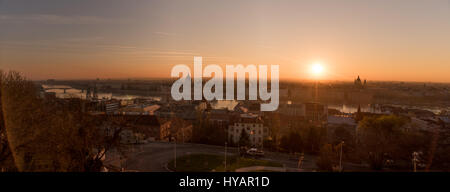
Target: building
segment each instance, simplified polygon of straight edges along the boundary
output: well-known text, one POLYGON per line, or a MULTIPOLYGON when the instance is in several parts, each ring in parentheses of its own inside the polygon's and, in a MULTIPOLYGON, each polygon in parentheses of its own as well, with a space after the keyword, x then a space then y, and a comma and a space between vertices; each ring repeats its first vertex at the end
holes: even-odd
POLYGON ((225 131, 233 122, 233 118, 234 120, 235 118, 240 116, 235 113, 226 109, 212 109, 208 111, 207 114, 208 123, 212 126, 218 129, 221 129, 225 131))
POLYGON ((148 105, 142 104, 144 105, 133 105, 122 108, 118 110, 116 110, 115 114, 128 115, 155 115, 155 112, 161 107, 158 105, 148 105))
POLYGON ((158 118, 158 120, 161 126, 161 137, 160 135, 161 140, 167 141, 171 141, 174 139, 178 142, 184 143, 186 142, 190 142, 192 141, 192 137, 193 125, 188 121, 178 118, 158 118))
POLYGON ((156 116, 152 115, 104 115, 100 114, 95 116, 102 122, 102 126, 105 132, 105 135, 112 136, 120 129, 121 143, 142 143, 148 140, 162 140, 161 131, 161 125, 156 116))
POLYGON ((282 104, 281 106, 280 104, 278 111, 281 114, 279 115, 288 116, 297 116, 295 117, 301 116, 305 116, 305 105, 303 104, 282 104))
POLYGON ((106 101, 105 106, 106 115, 107 114, 114 114, 114 112, 120 108, 120 101, 118 100, 108 100, 110 101, 106 101))
POLYGON ((125 129, 120 132, 120 142, 124 144, 137 144, 146 143, 146 139, 145 135, 141 133, 135 132, 134 131, 129 129, 125 129))
POLYGON ((331 115, 333 116, 328 116, 327 125, 326 127, 327 129, 328 140, 332 141, 333 137, 330 136, 336 136, 336 130, 340 129, 341 132, 343 128, 346 132, 347 132, 352 136, 356 136, 358 124, 352 116, 346 115, 331 115))
POLYGON ((239 143, 242 132, 245 131, 249 137, 249 141, 251 146, 254 147, 263 147, 263 143, 265 138, 269 136, 268 128, 264 126, 263 122, 259 116, 257 115, 247 114, 243 114, 233 123, 235 124, 230 125, 228 129, 228 138, 229 142, 234 143, 239 143))
POLYGON ((354 80, 354 86, 359 89, 361 89, 365 87, 367 82, 365 79, 364 82, 361 80, 359 74, 357 78, 357 79, 354 80))
POLYGON ((278 134, 282 136, 288 135, 293 132, 297 132, 304 128, 314 125, 315 126, 323 126, 326 124, 328 115, 328 109, 327 105, 322 104, 318 103, 292 103, 288 102, 290 103, 281 104, 276 112, 266 116, 265 119, 267 125, 271 125, 276 126, 277 123, 279 127, 278 134))
POLYGON ((328 114, 328 109, 327 105, 322 104, 318 103, 305 103, 305 119, 311 123, 319 124, 326 123, 328 114))
POLYGON ((162 140, 163 138, 161 132, 161 124, 156 116, 152 115, 141 115, 134 117, 132 116, 134 115, 129 115, 131 121, 131 129, 135 132, 144 134, 145 138, 145 139, 156 140, 162 140))
POLYGON ((328 109, 327 105, 318 103, 314 103, 310 102, 312 103, 294 104, 281 104, 277 112, 282 116, 294 117, 304 119, 312 123, 319 123, 326 122, 328 114, 328 109))

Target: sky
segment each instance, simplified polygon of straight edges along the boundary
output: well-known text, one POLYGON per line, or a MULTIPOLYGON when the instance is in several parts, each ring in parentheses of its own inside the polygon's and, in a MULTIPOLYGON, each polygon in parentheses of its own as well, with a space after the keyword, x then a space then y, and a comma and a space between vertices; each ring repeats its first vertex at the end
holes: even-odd
POLYGON ((203 56, 203 64, 234 65, 279 65, 281 79, 303 80, 315 78, 333 80, 352 80, 359 75, 366 80, 402 81, 450 82, 450 0, 313 0, 309 1, 295 0, 157 0, 153 1, 137 0, 41 0, 37 1, 17 0, 0 0, 0 69, 20 71, 29 78, 36 80, 50 79, 137 78, 154 78, 169 77, 172 67, 178 64, 193 66, 193 56, 203 56), (315 63, 321 63, 324 69, 320 76, 312 76, 310 68, 315 63))

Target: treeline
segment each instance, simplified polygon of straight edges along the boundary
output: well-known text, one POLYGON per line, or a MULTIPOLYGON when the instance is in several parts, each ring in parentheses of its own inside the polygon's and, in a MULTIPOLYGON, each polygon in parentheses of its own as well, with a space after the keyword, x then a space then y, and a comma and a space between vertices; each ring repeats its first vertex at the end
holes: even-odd
MULTIPOLYGON (((16 72, 4 73, 0 71, 0 145, 0 166, 3 171, 96 171, 100 171, 102 167, 102 160, 108 150, 118 145, 119 133, 120 129, 112 135, 106 136, 101 128, 102 121, 82 111, 82 101, 69 104, 57 99, 45 99, 40 97, 39 92, 34 84, 16 72)), ((120 124, 120 120, 112 122, 116 122, 120 124)))
POLYGON ((427 131, 422 131, 413 125, 408 118, 394 115, 378 115, 374 116, 364 116, 360 122, 355 135, 350 134, 343 129, 336 129, 331 142, 323 144, 319 152, 319 156, 316 163, 321 170, 332 171, 338 170, 339 163, 341 156, 340 152, 342 148, 342 160, 359 164, 361 163, 369 165, 370 169, 377 171, 385 170, 392 171, 413 171, 415 166, 417 171, 426 171, 435 170, 446 171, 450 170, 450 146, 448 142, 449 137, 448 132, 448 127, 442 123, 439 128, 435 130, 431 128, 427 131))
POLYGON ((450 170, 450 126, 441 121, 434 127, 430 127, 426 130, 422 130, 407 117, 392 115, 358 114, 355 118, 358 122, 357 130, 346 125, 339 126, 330 131, 326 126, 317 126, 306 123, 300 127, 293 128, 290 133, 280 137, 280 121, 278 117, 274 116, 268 125, 270 129, 271 136, 271 140, 266 140, 263 148, 278 151, 289 153, 303 153, 317 155, 316 164, 320 170, 329 171, 337 171, 340 164, 342 149, 342 161, 359 165, 367 165, 371 170, 413 171, 415 162, 417 171, 434 170, 450 170))
POLYGON ((196 111, 196 121, 195 121, 193 126, 192 141, 196 143, 206 144, 213 145, 224 145, 227 140, 227 134, 226 130, 227 128, 225 125, 212 123, 210 122, 210 118, 207 114, 200 111, 196 111))

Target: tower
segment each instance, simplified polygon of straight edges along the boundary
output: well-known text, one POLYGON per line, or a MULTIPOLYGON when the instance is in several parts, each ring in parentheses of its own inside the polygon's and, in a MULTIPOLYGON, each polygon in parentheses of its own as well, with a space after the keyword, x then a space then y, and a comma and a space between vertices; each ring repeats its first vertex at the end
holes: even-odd
POLYGON ((90 100, 91 98, 91 91, 89 86, 86 91, 86 100, 90 100))

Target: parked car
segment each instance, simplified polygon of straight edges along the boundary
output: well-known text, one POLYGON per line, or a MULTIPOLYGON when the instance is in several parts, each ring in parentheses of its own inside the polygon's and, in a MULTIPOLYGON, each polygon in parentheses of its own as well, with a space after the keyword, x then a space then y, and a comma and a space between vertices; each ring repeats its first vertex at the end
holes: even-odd
POLYGON ((246 154, 252 156, 264 156, 264 152, 259 150, 255 148, 250 148, 252 149, 247 150, 246 154))

